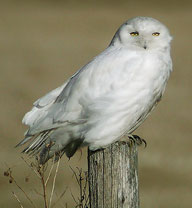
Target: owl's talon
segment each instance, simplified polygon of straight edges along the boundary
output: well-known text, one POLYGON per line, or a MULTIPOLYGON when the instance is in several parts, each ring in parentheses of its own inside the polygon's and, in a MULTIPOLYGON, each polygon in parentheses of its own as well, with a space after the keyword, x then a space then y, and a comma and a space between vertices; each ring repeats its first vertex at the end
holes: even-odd
POLYGON ((129 135, 128 137, 131 143, 137 144, 139 146, 143 144, 144 144, 145 147, 147 147, 147 142, 143 139, 136 135, 129 135))

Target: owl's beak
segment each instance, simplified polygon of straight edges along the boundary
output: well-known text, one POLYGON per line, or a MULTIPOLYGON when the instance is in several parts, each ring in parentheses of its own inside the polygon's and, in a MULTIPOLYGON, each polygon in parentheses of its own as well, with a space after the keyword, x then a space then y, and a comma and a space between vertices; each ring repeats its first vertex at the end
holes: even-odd
POLYGON ((144 49, 146 50, 147 48, 147 41, 144 41, 143 44, 142 44, 144 49))
POLYGON ((146 51, 147 47, 147 41, 143 39, 141 39, 140 42, 141 45, 146 51))
POLYGON ((145 45, 142 47, 145 49, 147 49, 147 46, 145 45))

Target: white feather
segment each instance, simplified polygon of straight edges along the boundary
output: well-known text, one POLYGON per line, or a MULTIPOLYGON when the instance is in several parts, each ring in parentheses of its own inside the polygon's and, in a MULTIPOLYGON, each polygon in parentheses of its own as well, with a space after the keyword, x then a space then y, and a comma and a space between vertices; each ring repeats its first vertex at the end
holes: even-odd
MULTIPOLYGON (((25 115, 23 122, 30 127, 27 135, 35 135, 51 129, 55 129, 49 135, 49 141, 54 141, 57 145, 53 152, 64 150, 67 145, 76 141, 81 141, 83 145, 89 145, 90 149, 95 150, 106 146, 117 140, 126 133, 131 133, 143 122, 159 100, 163 93, 172 68, 172 64, 170 56, 170 45, 171 37, 166 27, 161 23, 155 19, 144 17, 138 17, 128 21, 122 25, 115 35, 109 47, 82 68, 62 86, 54 90, 35 102, 32 110, 25 115), (133 37, 129 34, 135 31, 139 32, 139 37, 133 37), (161 33, 158 37, 151 35, 155 32, 161 33)), ((37 139, 34 144, 32 143, 32 147, 38 143, 37 139)))

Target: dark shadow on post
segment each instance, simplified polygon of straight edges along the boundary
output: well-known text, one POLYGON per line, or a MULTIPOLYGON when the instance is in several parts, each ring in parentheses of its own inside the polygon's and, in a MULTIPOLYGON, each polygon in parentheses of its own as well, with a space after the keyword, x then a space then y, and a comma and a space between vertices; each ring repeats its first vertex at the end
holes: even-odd
POLYGON ((135 144, 129 145, 129 143, 123 142, 116 142, 105 149, 93 152, 93 151, 88 150, 88 164, 89 186, 90 204, 90 208, 139 208, 138 178, 138 172, 137 145, 135 144))

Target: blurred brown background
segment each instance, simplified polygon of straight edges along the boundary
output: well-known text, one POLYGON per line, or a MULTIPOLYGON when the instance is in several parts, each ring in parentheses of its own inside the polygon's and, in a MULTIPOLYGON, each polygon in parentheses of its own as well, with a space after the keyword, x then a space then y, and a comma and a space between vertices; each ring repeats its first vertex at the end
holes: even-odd
MULTIPOLYGON (((165 94, 163 100, 152 114, 136 132, 139 135, 147 140, 148 148, 139 148, 139 164, 141 208, 192 208, 192 141, 191 137, 192 129, 192 97, 191 93, 192 81, 191 41, 192 25, 192 4, 190 0, 144 1, 135 0, 101 1, 70 0, 66 1, 53 0, 47 1, 40 0, 10 1, 0 1, 0 97, 0 107, 1 111, 0 120, 0 137, 1 141, 0 150, 0 208, 19 207, 19 205, 10 192, 15 191, 25 207, 31 207, 20 191, 3 176, 3 171, 9 167, 13 169, 14 176, 35 202, 40 203, 40 199, 32 192, 33 187, 39 190, 38 179, 32 177, 33 174, 20 158, 19 149, 14 149, 14 145, 20 141, 26 128, 21 124, 22 116, 29 110, 36 99, 60 85, 79 68, 104 49, 109 43, 117 28, 126 20, 134 16, 150 16, 158 19, 168 26, 174 38, 172 44, 172 53, 174 69, 165 94), (26 176, 32 176, 28 184, 23 181, 26 176)), ((70 191, 76 196, 78 192, 78 187, 75 183, 69 165, 74 168, 78 166, 86 170, 86 149, 83 149, 82 157, 80 152, 69 162, 63 157, 56 184, 57 191, 61 190, 68 186, 69 190, 58 207, 67 202, 69 208, 74 207, 74 203, 70 191)))

